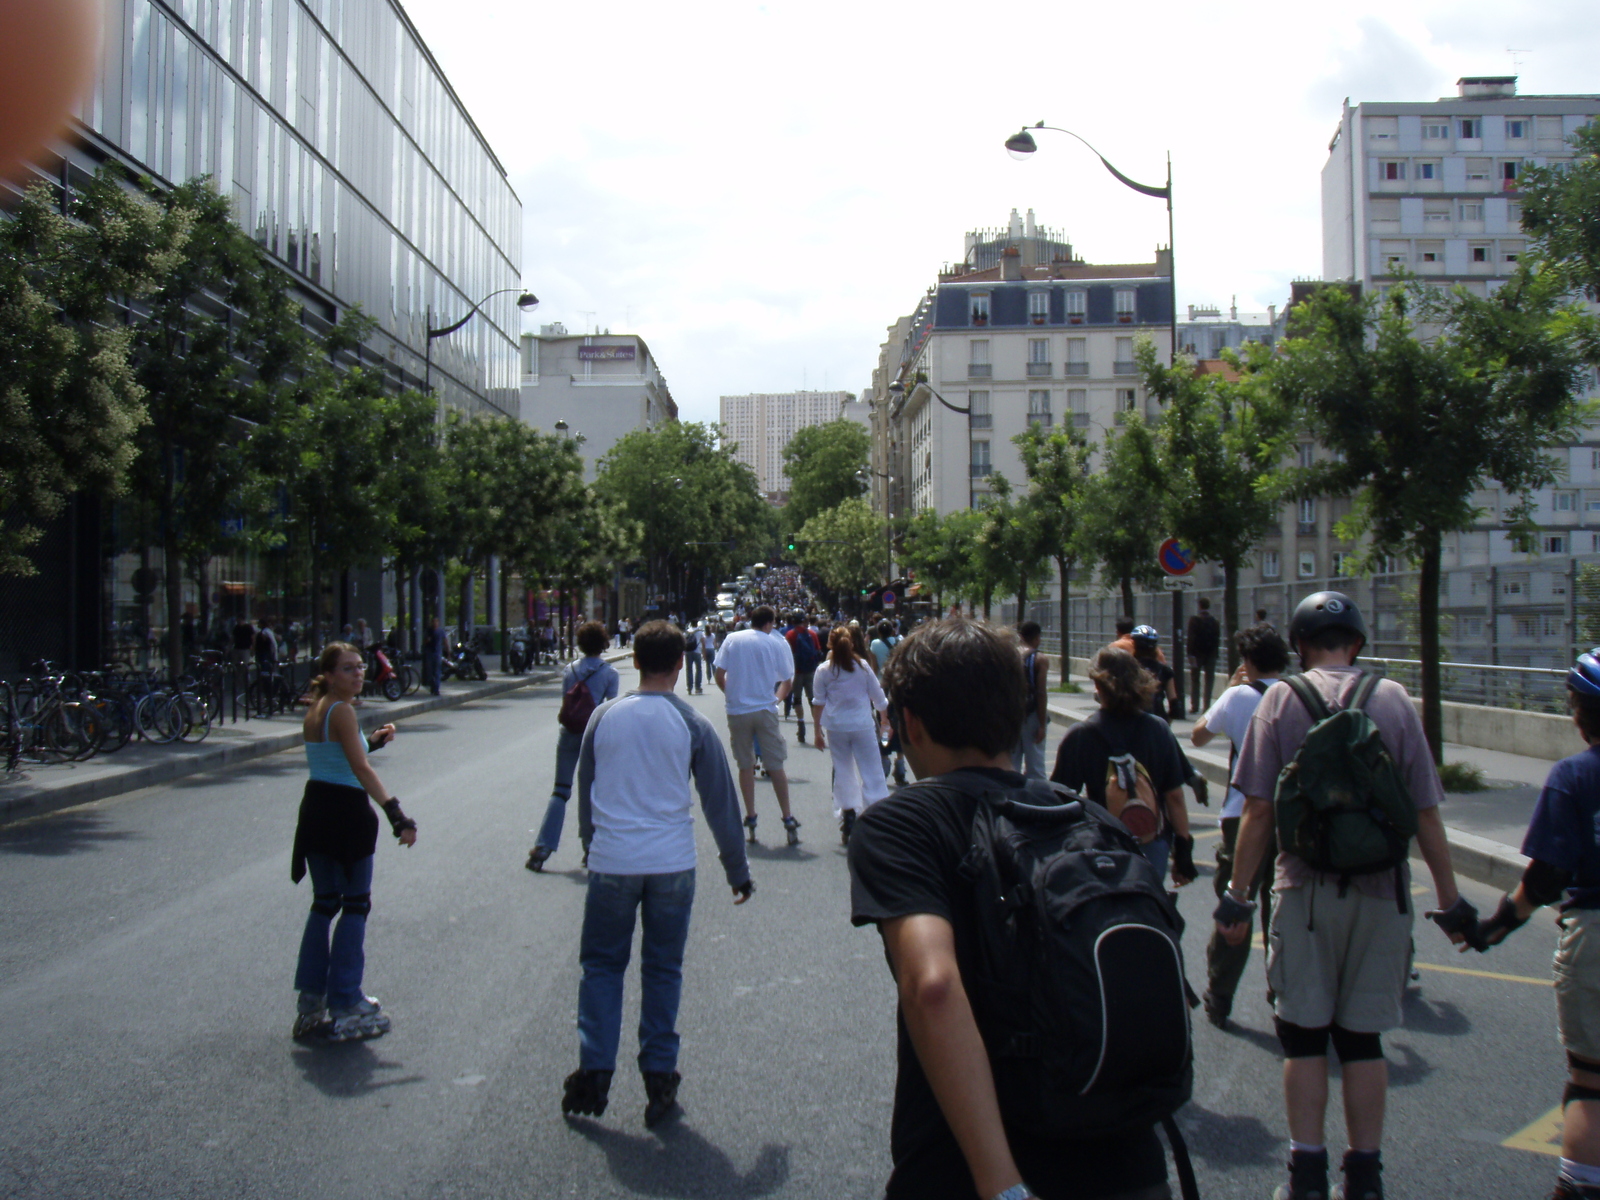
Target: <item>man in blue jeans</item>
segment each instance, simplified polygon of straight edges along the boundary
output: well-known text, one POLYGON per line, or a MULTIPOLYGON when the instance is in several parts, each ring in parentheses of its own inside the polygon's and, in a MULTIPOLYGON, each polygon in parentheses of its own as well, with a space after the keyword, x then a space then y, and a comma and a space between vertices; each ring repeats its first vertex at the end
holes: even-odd
POLYGON ((679 1037, 675 1029, 682 989, 682 965, 694 895, 696 855, 690 779, 697 791, 737 905, 754 894, 740 822, 739 799, 724 749, 712 724, 674 693, 686 650, 683 634, 673 623, 658 620, 643 625, 634 637, 634 663, 640 673, 639 688, 596 709, 583 736, 578 765, 579 835, 588 851, 589 875, 580 946, 581 977, 578 1006, 580 1064, 564 1082, 563 1112, 600 1115, 605 1111, 620 1040, 624 975, 629 961, 636 914, 642 922, 639 1063, 647 1098, 645 1123, 653 1127, 677 1107, 679 1037))

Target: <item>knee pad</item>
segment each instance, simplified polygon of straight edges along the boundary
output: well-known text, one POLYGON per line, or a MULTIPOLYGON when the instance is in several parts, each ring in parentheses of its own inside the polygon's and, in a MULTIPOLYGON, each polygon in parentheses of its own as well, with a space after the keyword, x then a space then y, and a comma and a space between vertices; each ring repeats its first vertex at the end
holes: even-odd
POLYGON ((1567 1055, 1569 1067, 1574 1070, 1578 1070, 1600 1075, 1600 1062, 1585 1059, 1568 1050, 1567 1055))
POLYGON ((368 916, 371 910, 370 893, 348 895, 343 898, 342 910, 344 915, 364 918, 368 916))
POLYGON ((1355 1032, 1334 1024, 1331 1028, 1330 1032, 1333 1045, 1341 1063, 1347 1063, 1378 1060, 1383 1057, 1380 1034, 1355 1032))
POLYGON ((1594 1088, 1575 1083, 1569 1082, 1564 1089, 1562 1101, 1562 1108, 1574 1101, 1600 1102, 1600 1088, 1594 1088))
POLYGON ((336 892, 327 894, 315 894, 311 908, 312 913, 330 918, 336 916, 339 911, 339 896, 336 892))
POLYGON ((1326 1057, 1330 1031, 1329 1027, 1305 1028, 1275 1017, 1275 1029, 1286 1058, 1326 1057))

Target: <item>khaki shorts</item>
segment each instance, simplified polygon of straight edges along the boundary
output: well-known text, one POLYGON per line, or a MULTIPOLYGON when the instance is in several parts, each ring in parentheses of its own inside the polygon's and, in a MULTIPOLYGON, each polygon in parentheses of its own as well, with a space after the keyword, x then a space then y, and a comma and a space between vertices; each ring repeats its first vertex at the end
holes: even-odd
POLYGON ((734 760, 740 770, 754 769, 756 754, 756 741, 764 765, 769 771, 781 769, 786 760, 787 750, 782 734, 778 715, 775 709, 765 709, 758 712, 726 716, 734 760))
POLYGON ((1600 1064, 1600 910, 1571 910, 1560 918, 1561 931, 1553 965, 1559 1037, 1565 1050, 1586 1061, 1600 1064))
POLYGON ((1278 1019, 1312 1030, 1335 1024, 1353 1032, 1380 1033, 1400 1026, 1401 1006, 1411 964, 1412 913, 1399 913, 1394 899, 1366 896, 1352 886, 1341 899, 1337 881, 1319 881, 1276 891, 1268 944, 1267 978, 1276 995, 1275 1011, 1278 1019))

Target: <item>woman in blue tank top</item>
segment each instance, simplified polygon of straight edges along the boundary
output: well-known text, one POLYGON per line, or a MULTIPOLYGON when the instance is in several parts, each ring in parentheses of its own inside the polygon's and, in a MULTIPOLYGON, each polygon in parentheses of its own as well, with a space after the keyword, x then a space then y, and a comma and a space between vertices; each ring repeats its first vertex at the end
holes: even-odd
POLYGON ((369 797, 381 805, 399 842, 408 847, 416 843, 416 823, 405 816, 368 762, 367 755, 392 741, 395 726, 386 723, 364 738, 352 704, 361 694, 365 670, 361 654, 349 643, 332 642, 322 652, 310 690, 313 700, 303 726, 310 777, 301 802, 290 877, 297 883, 310 870, 314 895, 299 953, 295 984, 299 994, 293 1037, 319 1036, 335 1042, 379 1036, 390 1029, 390 1017, 362 989, 365 935, 378 825, 369 797))

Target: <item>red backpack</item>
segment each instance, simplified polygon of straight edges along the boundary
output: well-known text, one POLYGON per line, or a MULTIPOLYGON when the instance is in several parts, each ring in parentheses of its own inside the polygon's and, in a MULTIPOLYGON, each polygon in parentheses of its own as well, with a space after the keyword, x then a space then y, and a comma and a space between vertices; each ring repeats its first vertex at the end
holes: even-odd
POLYGON ((587 684, 587 680, 592 677, 594 669, 588 675, 580 678, 575 675, 574 683, 564 692, 558 720, 562 727, 578 736, 583 734, 590 718, 597 707, 595 699, 587 684))

